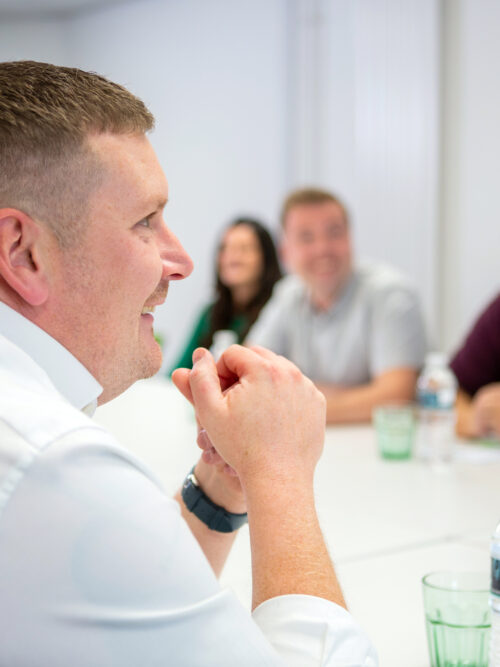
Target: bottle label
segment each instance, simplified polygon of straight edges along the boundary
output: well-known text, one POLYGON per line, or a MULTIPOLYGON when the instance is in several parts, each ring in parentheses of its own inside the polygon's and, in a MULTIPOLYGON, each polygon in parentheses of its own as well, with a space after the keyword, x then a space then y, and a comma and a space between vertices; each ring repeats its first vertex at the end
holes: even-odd
POLYGON ((455 400, 455 393, 453 389, 445 388, 433 391, 420 390, 418 396, 419 403, 421 408, 439 410, 451 409, 453 407, 455 400))
POLYGON ((491 561, 491 592, 496 595, 500 595, 500 559, 492 558, 491 561))

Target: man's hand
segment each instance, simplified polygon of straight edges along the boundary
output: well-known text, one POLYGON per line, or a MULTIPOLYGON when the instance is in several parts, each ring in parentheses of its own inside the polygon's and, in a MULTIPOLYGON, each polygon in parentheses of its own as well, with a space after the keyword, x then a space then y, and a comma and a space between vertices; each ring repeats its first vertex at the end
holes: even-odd
POLYGON ((472 402, 472 425, 474 430, 480 436, 491 434, 500 435, 500 383, 492 383, 481 388, 475 396, 472 402))
MULTIPOLYGON (((244 486, 247 481, 270 479, 275 481, 285 477, 298 476, 310 482, 323 447, 325 416, 325 399, 309 379, 304 377, 293 363, 263 348, 250 348, 234 345, 225 351, 216 365, 208 352, 200 348, 192 355, 195 362, 189 376, 189 388, 199 422, 206 431, 218 455, 237 472, 244 486)), ((186 396, 183 373, 182 379, 175 373, 172 379, 186 396)))
POLYGON ((240 481, 234 469, 226 463, 214 448, 205 430, 199 427, 197 443, 202 451, 202 456, 195 469, 197 479, 204 493, 215 503, 223 507, 231 513, 245 513, 247 508, 240 481))
MULTIPOLYGON (((196 466, 195 473, 202 490, 213 502, 223 507, 231 513, 245 513, 247 509, 240 482, 235 470, 225 462, 217 452, 208 435, 197 419, 198 432, 197 439, 197 445, 202 451, 201 459, 196 466)), ((177 369, 172 376, 175 385, 187 399, 194 405, 189 382, 190 369, 177 369)))
MULTIPOLYGON (((249 348, 233 345, 224 352, 217 364, 206 350, 198 349, 193 356, 193 370, 176 370, 172 379, 186 397, 193 401, 199 423, 206 432, 211 444, 205 448, 214 447, 219 458, 236 471, 242 485, 247 504, 252 560, 253 607, 277 595, 296 594, 319 596, 346 606, 319 525, 315 508, 313 486, 314 470, 323 448, 326 410, 326 399, 316 388, 291 362, 262 348, 249 348)), ((199 540, 217 572, 223 559, 213 548, 215 540, 198 530, 199 540)))

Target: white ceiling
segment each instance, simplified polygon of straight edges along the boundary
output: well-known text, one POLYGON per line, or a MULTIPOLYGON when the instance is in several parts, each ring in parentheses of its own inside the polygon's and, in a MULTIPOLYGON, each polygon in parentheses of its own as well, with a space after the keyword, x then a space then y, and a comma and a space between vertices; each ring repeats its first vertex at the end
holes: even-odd
POLYGON ((15 17, 48 16, 79 13, 84 11, 117 4, 123 4, 131 0, 0 0, 0 17, 15 17))

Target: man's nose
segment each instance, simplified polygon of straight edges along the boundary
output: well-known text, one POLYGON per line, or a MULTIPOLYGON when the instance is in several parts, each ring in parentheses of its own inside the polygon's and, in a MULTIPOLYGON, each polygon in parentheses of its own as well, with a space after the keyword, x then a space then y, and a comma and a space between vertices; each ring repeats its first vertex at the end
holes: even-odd
POLYGON ((166 230, 165 237, 163 241, 161 253, 163 265, 163 274, 161 278, 171 280, 181 280, 189 276, 193 269, 193 261, 176 236, 170 230, 166 230))

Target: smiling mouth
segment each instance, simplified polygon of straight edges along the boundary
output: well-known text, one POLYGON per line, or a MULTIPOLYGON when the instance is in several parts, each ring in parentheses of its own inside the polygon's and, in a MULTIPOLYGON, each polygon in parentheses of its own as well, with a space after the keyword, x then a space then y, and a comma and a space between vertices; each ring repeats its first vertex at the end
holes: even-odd
POLYGON ((155 306, 147 307, 147 306, 143 308, 141 312, 141 315, 149 314, 153 314, 155 310, 155 306))

